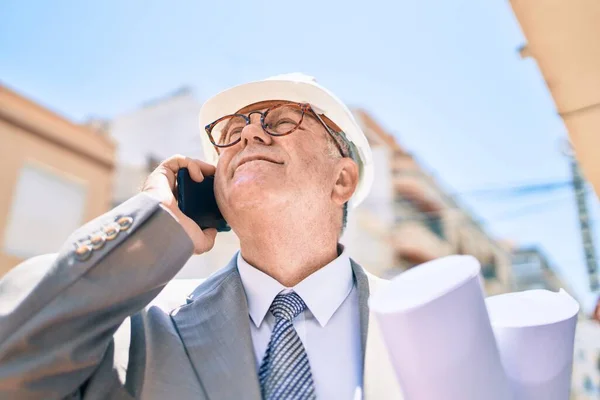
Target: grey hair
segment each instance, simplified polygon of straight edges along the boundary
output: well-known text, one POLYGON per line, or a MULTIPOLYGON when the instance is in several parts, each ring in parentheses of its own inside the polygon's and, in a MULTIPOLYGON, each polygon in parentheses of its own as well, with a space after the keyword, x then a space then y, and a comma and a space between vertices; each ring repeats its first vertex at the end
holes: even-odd
POLYGON ((347 225, 348 209, 348 202, 345 202, 343 206, 342 229, 341 227, 340 237, 344 233, 347 225))
MULTIPOLYGON (((336 132, 339 139, 340 144, 344 152, 360 166, 360 164, 357 159, 355 150, 352 143, 348 140, 343 132, 336 132)), ((333 158, 338 158, 341 156, 338 148, 333 138, 328 135, 329 138, 327 148, 327 155, 333 158)), ((347 226, 348 212, 348 201, 343 206, 342 225, 340 233, 340 237, 344 233, 347 226)))

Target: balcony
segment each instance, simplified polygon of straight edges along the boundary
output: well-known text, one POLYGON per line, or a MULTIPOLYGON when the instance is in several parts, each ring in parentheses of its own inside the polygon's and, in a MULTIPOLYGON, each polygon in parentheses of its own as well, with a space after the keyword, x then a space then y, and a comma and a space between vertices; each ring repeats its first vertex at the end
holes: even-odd
POLYGON ((416 207, 425 212, 438 212, 446 207, 445 206, 436 188, 431 183, 426 175, 419 171, 396 171, 393 175, 393 184, 395 193, 401 197, 410 200, 416 207))

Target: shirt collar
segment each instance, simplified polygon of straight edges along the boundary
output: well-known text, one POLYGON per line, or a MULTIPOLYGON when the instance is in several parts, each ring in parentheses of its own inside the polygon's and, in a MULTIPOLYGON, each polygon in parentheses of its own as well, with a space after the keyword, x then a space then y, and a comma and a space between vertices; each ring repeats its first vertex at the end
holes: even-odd
POLYGON ((270 276, 248 264, 238 251, 237 260, 237 265, 246 294, 250 316, 254 324, 259 327, 264 319, 276 295, 286 289, 290 289, 297 293, 304 301, 310 311, 322 327, 324 327, 352 290, 354 283, 350 259, 344 247, 340 245, 341 254, 331 262, 309 276, 292 288, 287 288, 270 276))

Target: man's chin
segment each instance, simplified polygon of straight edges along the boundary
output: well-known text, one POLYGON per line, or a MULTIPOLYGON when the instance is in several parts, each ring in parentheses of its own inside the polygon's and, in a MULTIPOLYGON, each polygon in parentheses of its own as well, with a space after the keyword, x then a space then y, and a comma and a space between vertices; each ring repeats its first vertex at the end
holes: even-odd
POLYGON ((228 199, 229 198, 234 206, 239 206, 246 205, 255 206, 259 204, 269 203, 276 200, 278 192, 282 185, 281 180, 274 176, 250 174, 245 173, 234 176, 230 182, 228 199))
POLYGON ((242 190, 253 190, 259 187, 270 186, 280 182, 280 175, 270 171, 250 169, 243 169, 243 165, 240 169, 236 170, 230 182, 231 188, 245 188, 242 190))

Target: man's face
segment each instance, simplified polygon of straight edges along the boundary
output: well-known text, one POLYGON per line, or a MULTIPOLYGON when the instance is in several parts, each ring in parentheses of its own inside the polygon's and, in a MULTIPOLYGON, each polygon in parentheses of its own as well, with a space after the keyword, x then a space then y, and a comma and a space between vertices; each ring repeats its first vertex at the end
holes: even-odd
MULTIPOLYGON (((335 167, 341 158, 323 126, 310 112, 306 112, 300 126, 289 135, 278 137, 271 136, 262 129, 259 114, 251 114, 251 123, 234 133, 242 138, 238 143, 230 147, 221 149, 215 180, 215 194, 222 212, 229 222, 233 222, 237 211, 252 209, 266 212, 277 209, 287 209, 291 205, 322 209, 324 202, 330 201, 332 189, 335 184, 340 169, 335 167)), ((264 102, 243 109, 238 113, 247 114, 253 111, 263 111, 281 102, 264 102)), ((285 119, 285 114, 277 117, 285 119)))

